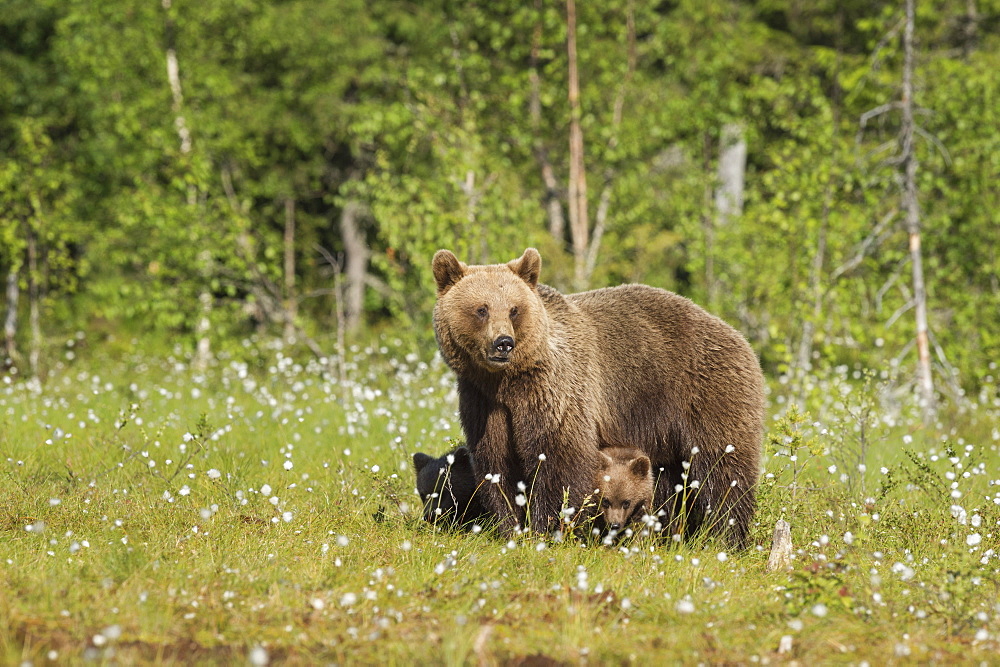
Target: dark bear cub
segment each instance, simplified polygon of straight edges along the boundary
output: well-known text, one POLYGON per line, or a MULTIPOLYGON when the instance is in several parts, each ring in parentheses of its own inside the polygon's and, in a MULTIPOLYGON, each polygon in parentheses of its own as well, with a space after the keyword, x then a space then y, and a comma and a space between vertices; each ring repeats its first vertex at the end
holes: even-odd
POLYGON ((432 523, 444 521, 456 525, 483 524, 488 516, 477 493, 478 484, 474 474, 471 455, 468 447, 462 446, 438 458, 419 452, 414 454, 413 458, 416 474, 417 490, 423 502, 423 515, 425 520, 432 523))
POLYGON ((602 457, 602 465, 596 477, 594 490, 599 509, 597 520, 598 527, 610 531, 621 531, 650 511, 650 507, 654 494, 654 480, 649 458, 639 448, 629 447, 607 447, 600 450, 602 457))

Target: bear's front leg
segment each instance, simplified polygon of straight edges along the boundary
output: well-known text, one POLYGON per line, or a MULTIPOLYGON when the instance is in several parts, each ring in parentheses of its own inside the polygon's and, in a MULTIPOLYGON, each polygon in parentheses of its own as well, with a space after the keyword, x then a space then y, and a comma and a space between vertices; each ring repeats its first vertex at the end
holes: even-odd
POLYGON ((524 483, 527 495, 527 521, 532 530, 539 532, 549 532, 556 529, 565 529, 567 525, 581 525, 592 512, 596 502, 592 497, 597 473, 600 468, 600 456, 596 441, 583 444, 578 440, 560 441, 558 433, 551 437, 542 437, 521 449, 526 476, 524 483))
POLYGON ((483 505, 488 512, 494 514, 499 520, 498 526, 501 534, 510 537, 525 525, 522 507, 516 497, 519 492, 514 480, 517 475, 512 468, 506 456, 490 447, 481 446, 473 453, 474 469, 480 484, 478 493, 481 497, 483 505))

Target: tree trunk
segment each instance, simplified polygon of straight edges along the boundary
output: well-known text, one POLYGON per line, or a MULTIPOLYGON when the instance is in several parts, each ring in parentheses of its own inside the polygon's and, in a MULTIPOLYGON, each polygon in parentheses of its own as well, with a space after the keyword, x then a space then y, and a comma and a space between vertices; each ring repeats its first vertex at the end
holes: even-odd
POLYGON ((545 189, 544 202, 549 221, 549 234, 558 241, 563 242, 565 233, 565 221, 559 195, 559 187, 541 135, 541 111, 540 78, 538 72, 538 63, 542 32, 542 0, 535 0, 535 8, 537 19, 533 33, 530 57, 529 82, 530 86, 529 111, 532 132, 533 152, 540 167, 542 179, 545 189))
MULTIPOLYGON (((183 113, 183 96, 179 70, 179 64, 175 48, 174 35, 174 24, 169 13, 172 6, 172 0, 161 0, 165 15, 166 69, 172 97, 172 107, 175 117, 175 124, 180 142, 180 150, 183 155, 189 155, 192 149, 192 138, 183 113)), ((198 260, 203 288, 198 297, 201 312, 195 328, 195 334, 197 342, 193 366, 197 369, 207 368, 211 352, 210 334, 213 298, 207 284, 211 273, 211 253, 206 250, 199 253, 198 260)), ((191 184, 188 189, 188 204, 192 207, 197 206, 197 188, 191 184)))
POLYGON ((584 156, 584 141, 581 123, 582 115, 580 99, 576 36, 576 11, 575 0, 566 0, 567 12, 568 94, 570 117, 569 148, 570 159, 568 192, 569 196, 569 217, 575 266, 575 287, 583 290, 586 286, 586 259, 589 243, 589 224, 587 204, 587 189, 584 156))
POLYGON ((29 371, 32 377, 37 377, 39 364, 41 343, 40 318, 40 291, 38 283, 37 238, 30 224, 27 227, 28 283, 30 340, 29 357, 29 371))
POLYGON ((719 308, 720 294, 720 285, 714 271, 715 235, 717 230, 725 227, 742 213, 747 149, 742 125, 730 123, 723 126, 721 131, 717 175, 717 188, 714 195, 715 213, 714 220, 709 220, 706 229, 706 271, 708 282, 708 298, 711 309, 719 308))
POLYGON ((933 421, 936 411, 929 346, 926 294, 922 263, 920 217, 917 187, 918 162, 914 150, 915 127, 913 93, 914 50, 913 44, 914 22, 914 0, 906 0, 906 15, 903 40, 904 54, 902 96, 902 125, 900 133, 901 161, 903 172, 903 206, 908 234, 913 286, 916 324, 916 344, 918 355, 918 384, 925 426, 933 421))
POLYGON ((18 271, 11 266, 6 279, 6 313, 4 322, 5 356, 5 363, 15 364, 19 356, 16 347, 16 341, 18 306, 20 290, 18 271))
MULTIPOLYGON (((611 127, 612 131, 608 143, 609 154, 618 146, 620 129, 623 117, 626 94, 637 64, 637 54, 633 3, 629 2, 627 6, 626 28, 627 32, 627 68, 614 102, 611 127)), ((604 180, 595 217, 594 227, 589 243, 585 267, 584 281, 588 284, 596 267, 597 259, 606 226, 611 200, 611 194, 616 172, 610 162, 604 169, 604 180)))
POLYGON ((290 198, 285 198, 284 255, 284 308, 286 317, 284 327, 284 339, 289 342, 293 341, 295 337, 295 321, 297 317, 297 298, 295 292, 296 277, 295 272, 295 238, 296 232, 295 209, 295 201, 290 198))
POLYGON ((364 305, 364 295, 368 262, 370 253, 364 237, 360 230, 359 219, 364 211, 363 205, 355 200, 348 200, 341 213, 340 222, 340 229, 345 251, 344 270, 344 285, 337 284, 337 294, 343 294, 343 303, 338 305, 338 313, 342 314, 344 326, 348 332, 356 330, 360 323, 364 305))

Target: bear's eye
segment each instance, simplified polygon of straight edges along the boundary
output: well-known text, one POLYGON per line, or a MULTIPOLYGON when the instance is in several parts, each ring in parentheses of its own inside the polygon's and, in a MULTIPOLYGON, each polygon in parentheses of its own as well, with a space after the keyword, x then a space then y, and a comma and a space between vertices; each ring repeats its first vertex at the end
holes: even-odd
POLYGON ((603 510, 604 509, 610 509, 611 505, 610 501, 606 499, 604 499, 601 505, 603 510))
POLYGON ((485 318, 488 314, 488 309, 485 305, 479 307, 476 311, 477 316, 481 318, 485 318))
POLYGON ((626 500, 622 502, 622 508, 627 510, 628 509, 630 505, 630 501, 626 500))
POLYGON ((516 306, 511 308, 510 313, 510 318, 513 319, 517 317, 519 313, 519 311, 517 307, 516 306))

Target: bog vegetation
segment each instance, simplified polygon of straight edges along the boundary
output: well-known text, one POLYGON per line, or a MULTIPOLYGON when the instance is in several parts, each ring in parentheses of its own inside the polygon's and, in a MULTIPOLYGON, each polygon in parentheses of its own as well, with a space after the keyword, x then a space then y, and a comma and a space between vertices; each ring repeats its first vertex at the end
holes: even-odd
MULTIPOLYGON (((938 437, 912 426, 921 413, 914 400, 894 398, 883 379, 843 367, 809 377, 808 413, 792 407, 772 422, 767 439, 758 515, 747 552, 729 553, 723 543, 700 538, 681 543, 642 531, 609 546, 586 536, 527 535, 511 540, 436 527, 422 520, 411 462, 413 451, 443 452, 459 434, 452 377, 433 352, 386 337, 369 346, 349 349, 343 381, 330 360, 298 359, 282 346, 245 340, 244 361, 223 356, 205 372, 193 369, 182 350, 92 356, 75 337, 65 342, 81 356, 56 364, 47 384, 6 382, 0 390, 2 562, 0 652, 4 661, 213 662, 502 663, 540 656, 563 662, 654 662, 881 661, 909 656, 919 661, 992 660, 1000 648, 1000 478, 1000 410, 993 385, 948 418, 956 427, 938 437), (765 572, 773 525, 779 517, 791 522, 794 547, 789 571, 765 572)), ((787 395, 778 384, 772 398, 778 406, 787 395)))
POLYGON ((598 3, 293 0, 286 2, 9 0, 0 7, 0 260, 4 331, 0 362, 0 650, 1 661, 359 662, 654 661, 934 661, 994 659, 1000 647, 1000 391, 1000 257, 997 252, 1000 167, 1000 4, 995 0, 602 2, 598 3), (415 450, 440 455, 461 438, 451 377, 437 357, 429 320, 434 294, 429 258, 442 246, 473 263, 508 261, 530 245, 542 250, 542 280, 565 292, 635 281, 679 291, 745 332, 770 382, 770 417, 752 548, 739 554, 703 537, 678 544, 642 531, 610 546, 584 536, 502 538, 444 530, 421 521, 410 460, 415 450), (794 548, 790 571, 764 572, 776 520, 790 521, 794 548))

